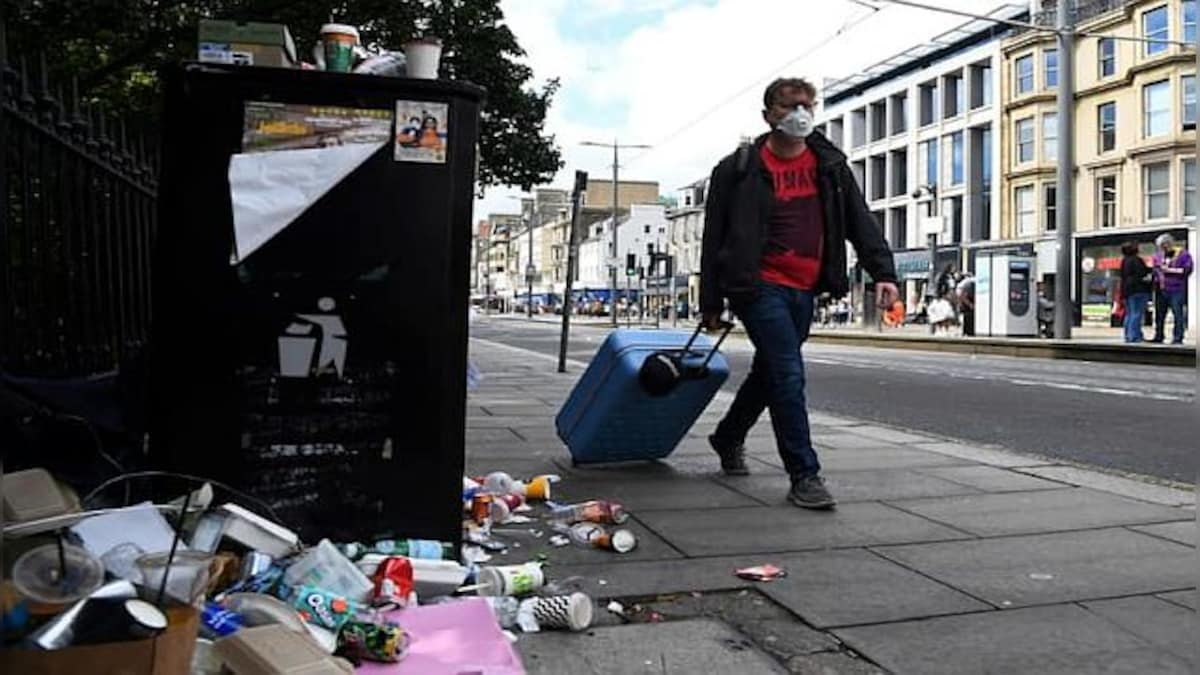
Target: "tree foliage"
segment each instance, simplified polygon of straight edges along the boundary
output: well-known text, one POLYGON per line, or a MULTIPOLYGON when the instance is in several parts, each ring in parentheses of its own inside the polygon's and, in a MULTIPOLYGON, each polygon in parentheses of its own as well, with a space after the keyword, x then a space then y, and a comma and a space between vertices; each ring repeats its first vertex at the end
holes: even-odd
POLYGON ((289 27, 301 58, 310 55, 321 25, 332 20, 359 26, 364 45, 396 50, 411 37, 426 34, 443 38, 442 75, 484 86, 488 92, 482 115, 480 141, 480 186, 510 184, 526 189, 549 180, 562 165, 554 137, 545 133, 545 117, 559 83, 554 79, 534 87, 532 70, 519 60, 525 53, 505 23, 497 0, 0 0, 7 18, 10 53, 31 55, 43 51, 54 78, 77 77, 81 96, 91 104, 111 113, 132 114, 154 122, 158 121, 162 67, 196 57, 198 21, 204 17, 282 23, 289 27))

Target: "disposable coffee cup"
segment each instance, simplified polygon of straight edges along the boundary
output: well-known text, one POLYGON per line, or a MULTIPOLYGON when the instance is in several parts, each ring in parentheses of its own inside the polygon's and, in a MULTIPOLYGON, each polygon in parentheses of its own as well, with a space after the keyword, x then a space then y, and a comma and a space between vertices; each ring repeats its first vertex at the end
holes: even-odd
POLYGON ((359 41, 359 33, 356 27, 343 24, 330 23, 322 26, 320 30, 320 39, 324 63, 324 70, 332 72, 350 73, 354 64, 354 49, 359 41))
POLYGON ((408 42, 404 47, 404 51, 407 61, 407 76, 411 78, 432 80, 437 79, 442 47, 442 43, 440 39, 433 37, 424 37, 408 42))
POLYGON ((570 595, 535 598, 533 602, 533 614, 540 628, 563 629, 574 631, 586 630, 591 624, 593 616, 593 604, 590 598, 582 593, 575 593, 570 595))
POLYGON ((523 485, 523 493, 526 498, 530 500, 549 500, 551 492, 551 482, 547 476, 536 476, 527 483, 523 485))
POLYGON ((633 532, 627 529, 618 529, 608 533, 604 534, 599 537, 597 541, 597 547, 611 550, 617 553, 627 553, 633 550, 637 545, 637 539, 633 532))
POLYGON ((477 594, 487 596, 516 596, 527 595, 541 588, 545 583, 545 578, 540 565, 536 563, 527 563, 522 565, 496 566, 483 567, 479 572, 477 581, 479 586, 477 594))

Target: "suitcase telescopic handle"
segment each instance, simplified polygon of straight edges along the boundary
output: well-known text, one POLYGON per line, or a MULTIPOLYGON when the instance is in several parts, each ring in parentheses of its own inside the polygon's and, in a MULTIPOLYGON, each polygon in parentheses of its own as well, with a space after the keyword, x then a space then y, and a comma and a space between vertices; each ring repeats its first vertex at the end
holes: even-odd
MULTIPOLYGON (((700 368, 705 370, 708 365, 732 330, 734 324, 729 321, 721 321, 720 324, 722 331, 720 336, 712 347, 700 368)), ((699 324, 689 340, 682 350, 685 355, 692 353, 692 348, 695 341, 704 329, 704 324, 699 324)))

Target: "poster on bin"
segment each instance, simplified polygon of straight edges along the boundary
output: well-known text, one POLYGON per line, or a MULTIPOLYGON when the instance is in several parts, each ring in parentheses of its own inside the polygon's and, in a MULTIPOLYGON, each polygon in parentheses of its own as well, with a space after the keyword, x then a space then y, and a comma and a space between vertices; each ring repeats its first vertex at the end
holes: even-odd
POLYGON ((448 133, 448 104, 432 102, 400 100, 396 102, 395 118, 396 122, 396 131, 394 160, 400 162, 437 163, 443 165, 446 161, 446 148, 448 133))
POLYGON ((392 123, 391 111, 384 109, 373 109, 252 101, 248 101, 245 105, 242 145, 242 153, 251 153, 323 148, 360 144, 368 145, 385 143, 390 136, 392 123))

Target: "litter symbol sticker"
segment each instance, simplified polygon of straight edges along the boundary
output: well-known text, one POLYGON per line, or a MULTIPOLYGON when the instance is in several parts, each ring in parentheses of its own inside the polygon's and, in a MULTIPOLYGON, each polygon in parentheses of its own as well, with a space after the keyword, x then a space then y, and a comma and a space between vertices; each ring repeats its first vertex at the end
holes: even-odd
POLYGON ((348 344, 348 335, 340 315, 333 313, 337 304, 331 297, 321 297, 316 306, 324 313, 316 314, 296 314, 278 339, 279 353, 279 369, 282 377, 305 378, 333 369, 339 379, 343 376, 348 344))

